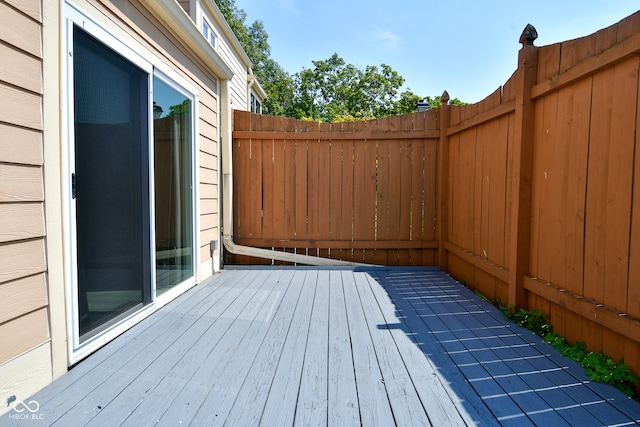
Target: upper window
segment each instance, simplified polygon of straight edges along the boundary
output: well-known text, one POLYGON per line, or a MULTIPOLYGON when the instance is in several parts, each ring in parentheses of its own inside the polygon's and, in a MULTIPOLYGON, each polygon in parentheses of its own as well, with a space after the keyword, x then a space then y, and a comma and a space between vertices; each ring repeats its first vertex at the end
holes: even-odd
POLYGON ((202 25, 202 32, 204 36, 208 41, 215 49, 216 45, 216 36, 210 24, 209 24, 203 16, 202 25))
POLYGON ((262 112, 261 108, 261 104, 257 97, 252 93, 251 92, 250 99, 250 111, 256 113, 261 114, 262 112))

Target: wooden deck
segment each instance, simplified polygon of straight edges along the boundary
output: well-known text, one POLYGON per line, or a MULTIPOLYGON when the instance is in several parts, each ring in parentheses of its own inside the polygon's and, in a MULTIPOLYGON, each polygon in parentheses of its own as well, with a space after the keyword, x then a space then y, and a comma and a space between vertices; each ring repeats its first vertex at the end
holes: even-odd
MULTIPOLYGON (((534 335, 505 321, 500 312, 446 275, 431 269, 396 269, 240 268, 227 270, 175 300, 73 368, 70 372, 31 398, 40 404, 34 424, 69 426, 74 425, 138 426, 161 425, 296 426, 527 425, 635 425, 640 419, 640 406, 613 388, 589 382, 580 367, 566 359, 534 335)), ((11 412, 0 418, 0 425, 26 425, 25 420, 10 419, 11 412)))

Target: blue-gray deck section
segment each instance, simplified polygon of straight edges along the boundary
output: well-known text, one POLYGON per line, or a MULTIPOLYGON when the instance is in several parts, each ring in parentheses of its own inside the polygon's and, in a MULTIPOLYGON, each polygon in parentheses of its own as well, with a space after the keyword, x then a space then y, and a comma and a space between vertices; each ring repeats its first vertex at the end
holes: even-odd
MULTIPOLYGON (((502 313, 448 276, 434 269, 381 268, 377 269, 289 268, 231 268, 182 295, 83 361, 59 379, 31 398, 39 403, 38 418, 33 423, 64 426, 93 425, 118 426, 176 425, 281 426, 375 426, 536 425, 563 426, 635 425, 640 419, 640 405, 610 386, 590 383, 580 366, 564 358, 535 335, 504 320, 502 313)), ((25 425, 25 420, 10 419, 11 411, 0 419, 0 425, 25 425)))

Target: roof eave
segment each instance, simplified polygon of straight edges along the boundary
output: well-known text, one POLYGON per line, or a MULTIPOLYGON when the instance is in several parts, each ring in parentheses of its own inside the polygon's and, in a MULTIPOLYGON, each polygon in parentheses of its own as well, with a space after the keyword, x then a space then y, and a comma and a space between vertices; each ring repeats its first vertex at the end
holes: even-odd
POLYGON ((191 19, 180 5, 174 0, 140 0, 141 4, 165 25, 165 27, 173 33, 185 47, 211 68, 215 75, 219 78, 230 80, 235 74, 222 58, 208 42, 196 27, 191 19))
POLYGON ((203 5, 216 21, 229 41, 232 48, 238 55, 247 68, 250 68, 254 65, 226 20, 223 14, 217 5, 213 0, 201 0, 203 5))

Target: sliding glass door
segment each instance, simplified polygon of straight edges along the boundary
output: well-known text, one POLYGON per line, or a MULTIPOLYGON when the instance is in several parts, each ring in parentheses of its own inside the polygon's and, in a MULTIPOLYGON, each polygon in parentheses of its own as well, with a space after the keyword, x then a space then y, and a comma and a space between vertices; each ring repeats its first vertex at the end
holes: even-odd
POLYGON ((74 229, 75 280, 74 299, 77 304, 73 322, 78 346, 153 302, 158 297, 183 284, 195 282, 194 160, 193 156, 194 96, 152 68, 142 69, 79 27, 73 26, 72 34, 73 40, 73 136, 70 157, 71 204, 74 229))
POLYGON ((75 211, 77 278, 77 321, 81 343, 151 302, 150 240, 149 149, 149 74, 125 59, 79 28, 74 26, 73 35, 73 95, 74 159, 71 180, 75 211))
POLYGON ((191 98, 168 80, 155 76, 153 80, 154 89, 153 96, 153 111, 155 207, 156 285, 156 294, 160 295, 194 276, 193 166, 193 137, 192 132, 193 102, 191 98))
POLYGON ((69 33, 71 38, 70 101, 72 105, 69 161, 71 240, 74 311, 72 315, 73 335, 72 351, 84 351, 128 322, 134 322, 137 314, 164 294, 161 305, 195 282, 194 109, 195 96, 147 64, 140 68, 140 62, 121 55, 125 50, 116 50, 74 24, 69 33))

